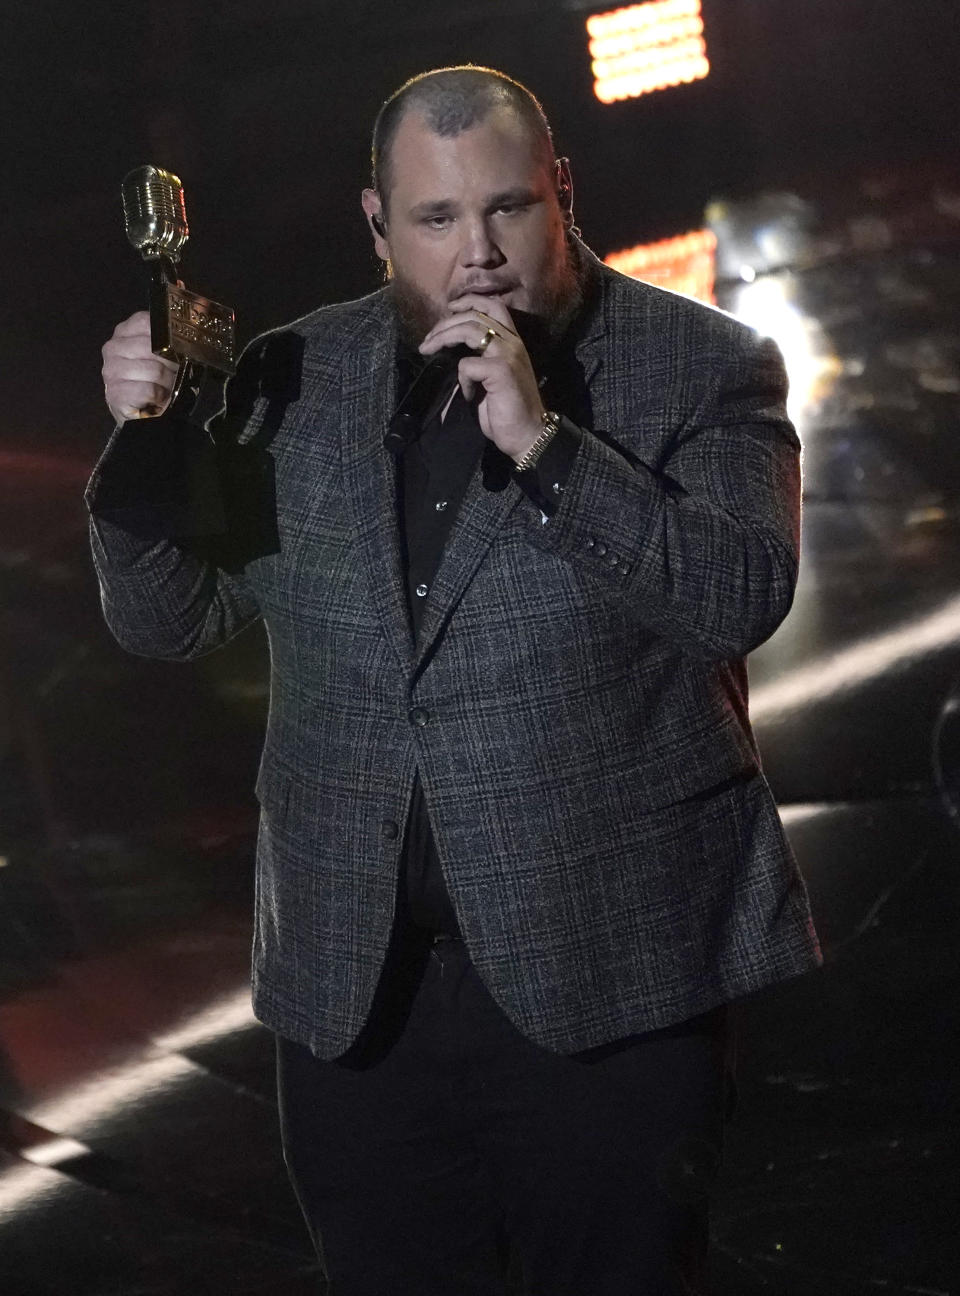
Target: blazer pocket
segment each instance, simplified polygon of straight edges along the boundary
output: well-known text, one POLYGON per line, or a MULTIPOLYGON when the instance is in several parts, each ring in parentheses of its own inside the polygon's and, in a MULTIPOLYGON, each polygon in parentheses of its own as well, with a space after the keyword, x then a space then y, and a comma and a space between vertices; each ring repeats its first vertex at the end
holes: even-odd
POLYGON ((638 810, 652 810, 682 801, 712 788, 740 774, 759 771, 759 762, 754 746, 733 715, 726 717, 716 726, 660 749, 626 771, 621 777, 629 785, 631 802, 638 810))

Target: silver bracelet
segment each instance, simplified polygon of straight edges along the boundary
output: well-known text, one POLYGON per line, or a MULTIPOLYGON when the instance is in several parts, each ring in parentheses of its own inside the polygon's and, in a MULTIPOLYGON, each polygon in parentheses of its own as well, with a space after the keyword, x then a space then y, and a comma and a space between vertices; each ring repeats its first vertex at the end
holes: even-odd
POLYGON ((552 411, 545 410, 541 412, 542 430, 530 447, 515 464, 515 472, 519 474, 532 468, 536 465, 548 445, 559 430, 560 415, 552 411))

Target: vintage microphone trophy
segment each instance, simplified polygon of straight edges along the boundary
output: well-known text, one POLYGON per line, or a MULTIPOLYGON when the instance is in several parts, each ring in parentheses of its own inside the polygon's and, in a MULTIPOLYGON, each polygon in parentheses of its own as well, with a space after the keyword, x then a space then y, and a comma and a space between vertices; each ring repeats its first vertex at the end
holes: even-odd
POLYGON ((153 352, 179 363, 179 371, 170 409, 176 404, 181 417, 190 417, 204 402, 199 399, 206 380, 215 377, 217 381, 236 372, 234 310, 185 288, 177 273, 181 252, 189 237, 182 182, 174 173, 149 165, 131 170, 122 182, 121 192, 127 239, 151 267, 150 300, 151 343, 153 352))
POLYGON ((173 397, 162 414, 143 409, 119 427, 110 452, 98 471, 98 516, 146 539, 166 539, 224 535, 228 529, 228 488, 233 489, 242 472, 231 464, 231 451, 214 430, 215 417, 223 409, 224 379, 237 371, 233 309, 188 290, 178 278, 178 262, 188 234, 182 183, 175 175, 151 165, 131 170, 121 185, 127 237, 151 268, 150 300, 151 350, 179 364, 173 397))

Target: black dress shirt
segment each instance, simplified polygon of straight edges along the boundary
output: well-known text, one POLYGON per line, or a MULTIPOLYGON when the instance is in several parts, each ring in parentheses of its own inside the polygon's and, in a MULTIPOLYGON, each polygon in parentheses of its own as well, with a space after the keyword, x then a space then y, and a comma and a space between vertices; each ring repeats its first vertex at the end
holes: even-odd
MULTIPOLYGON (((398 505, 402 551, 412 629, 417 638, 432 585, 441 562, 443 550, 473 474, 484 456, 485 482, 489 465, 491 488, 503 487, 514 466, 482 433, 474 406, 457 390, 444 418, 442 407, 429 414, 420 437, 408 446, 400 459, 398 505)), ((420 783, 417 777, 401 865, 410 918, 417 925, 438 933, 461 934, 442 873, 420 783)), ((579 432, 565 421, 534 469, 519 475, 516 480, 547 519, 556 510, 579 447, 579 432)), ((416 362, 412 356, 401 354, 400 379, 411 380, 416 362)))

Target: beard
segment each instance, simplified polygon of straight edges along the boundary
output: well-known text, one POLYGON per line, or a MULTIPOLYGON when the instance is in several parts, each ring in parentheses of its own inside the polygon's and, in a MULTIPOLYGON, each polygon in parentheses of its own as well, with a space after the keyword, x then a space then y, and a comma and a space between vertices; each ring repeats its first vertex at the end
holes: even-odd
MULTIPOLYGON (((564 333, 581 306, 583 299, 584 268, 572 239, 565 239, 563 246, 545 278, 531 292, 531 301, 529 310, 507 307, 518 333, 532 355, 550 350, 564 333)), ((397 273, 388 265, 391 292, 397 313, 401 338, 409 347, 416 349, 425 336, 448 312, 420 290, 414 282, 397 273)))

